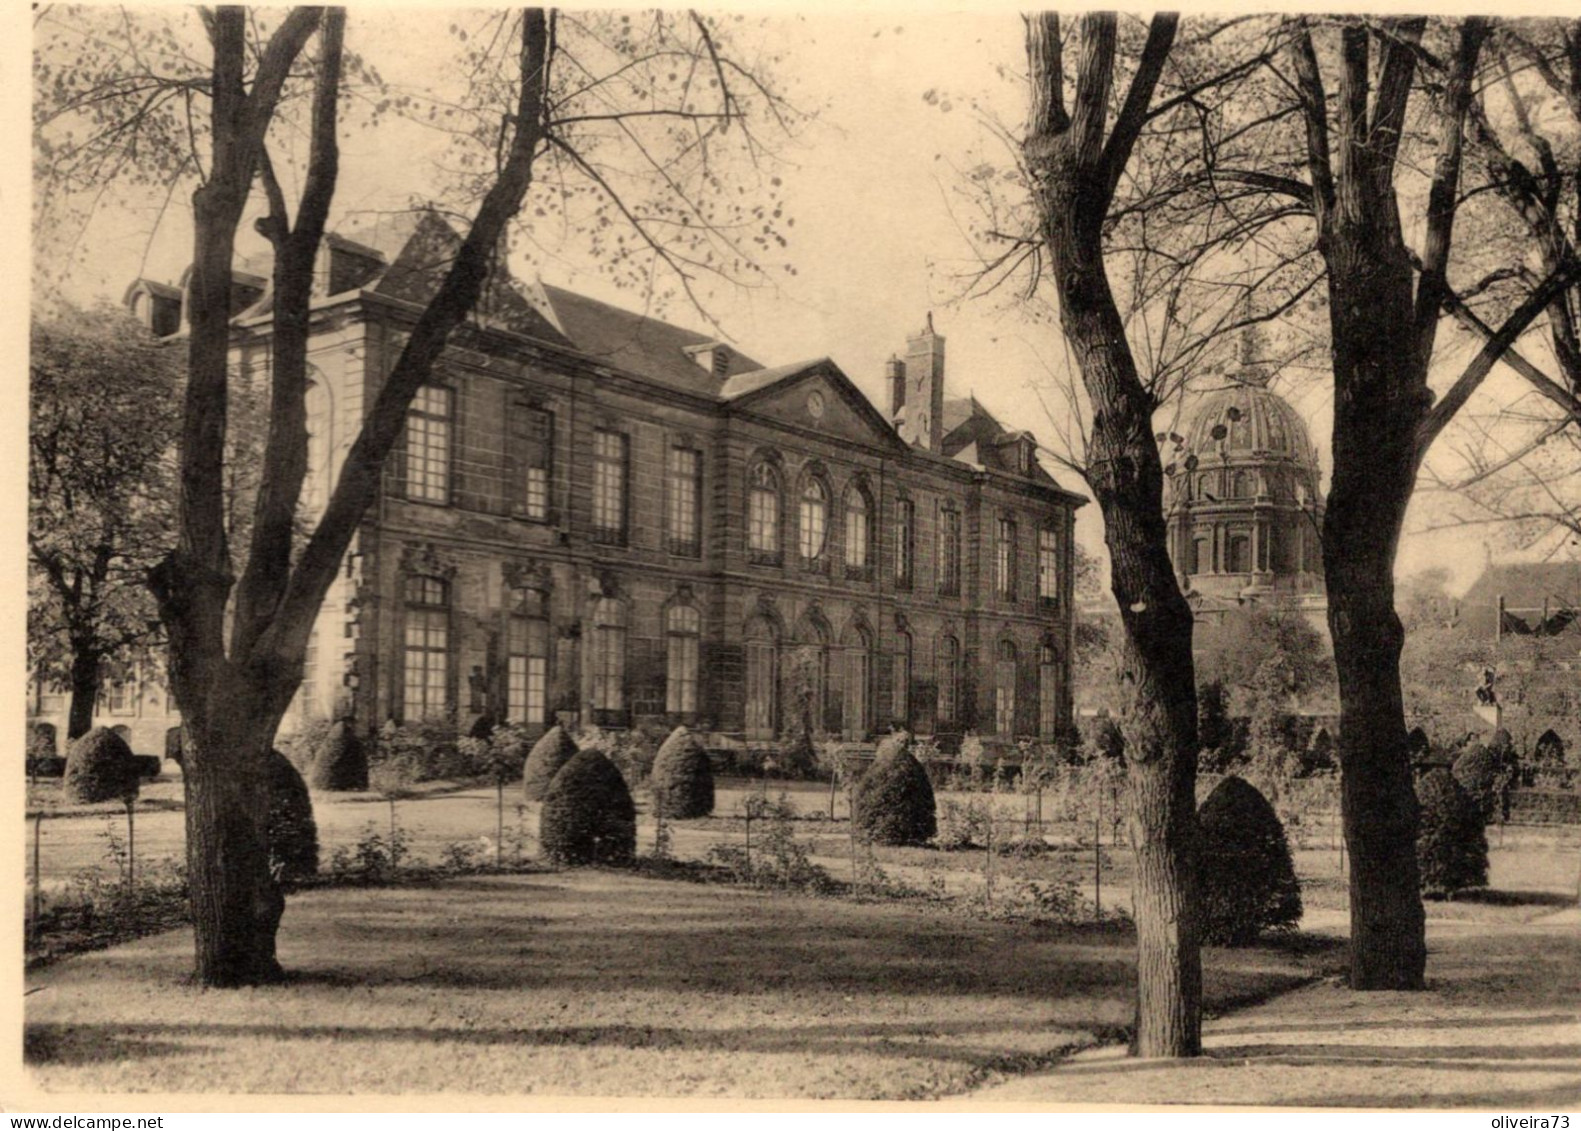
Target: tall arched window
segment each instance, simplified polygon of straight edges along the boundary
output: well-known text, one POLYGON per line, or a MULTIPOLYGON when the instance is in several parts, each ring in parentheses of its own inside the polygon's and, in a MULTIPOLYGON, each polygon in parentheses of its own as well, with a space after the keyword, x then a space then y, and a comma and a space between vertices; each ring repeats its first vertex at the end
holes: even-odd
POLYGON ((912 666, 912 636, 904 630, 897 632, 894 655, 892 689, 892 712, 894 719, 904 727, 910 729, 910 690, 912 666))
POLYGON ((673 714, 691 714, 696 712, 699 675, 700 629, 700 615, 694 607, 687 605, 675 605, 666 612, 666 712, 673 714))
POLYGON ((909 589, 913 586, 915 566, 915 505, 908 497, 897 500, 895 531, 895 583, 897 588, 909 589))
POLYGON ((870 563, 871 515, 867 495, 860 485, 853 485, 846 491, 844 534, 844 561, 848 573, 864 575, 870 563))
POLYGON ((446 710, 450 651, 449 634, 449 583, 442 578, 414 575, 406 578, 404 589, 404 635, 402 712, 407 721, 443 715, 446 710))
POLYGON ((506 713, 508 721, 532 724, 543 724, 547 719, 548 624, 543 614, 543 594, 536 591, 529 591, 509 619, 507 649, 507 664, 506 713))
POLYGON ((749 552, 755 561, 777 561, 780 550, 781 485, 778 474, 772 465, 765 461, 757 464, 752 471, 748 507, 749 552))
POLYGON ((778 709, 777 635, 772 622, 760 615, 749 623, 744 634, 745 656, 745 729, 747 738, 753 740, 771 740, 776 736, 778 709))
POLYGON ((818 477, 808 476, 800 494, 799 519, 799 541, 800 555, 804 564, 810 565, 822 562, 827 542, 827 523, 828 497, 826 489, 818 477))
POLYGON ((1040 740, 1051 742, 1055 737, 1058 721, 1059 687, 1059 667, 1057 650, 1051 640, 1045 640, 1040 649, 1039 678, 1039 710, 1038 727, 1040 740))
POLYGON ((1249 535, 1243 533, 1231 534, 1227 546, 1228 554, 1227 573, 1245 573, 1252 571, 1251 550, 1251 541, 1249 535))
POLYGON ((1014 643, 1003 639, 998 645, 995 669, 995 711, 996 733, 1008 737, 1013 735, 1015 730, 1016 713, 1017 653, 1014 643))
POLYGON ((853 740, 865 738, 870 731, 871 637, 864 627, 856 626, 850 631, 844 653, 844 680, 843 727, 845 738, 853 740))
POLYGON ((954 636, 946 634, 939 637, 936 642, 937 691, 938 696, 937 707, 938 725, 941 727, 959 722, 960 644, 954 636))
POLYGON ((626 633, 625 610, 621 601, 607 597, 599 600, 594 615, 592 702, 595 723, 600 712, 623 712, 625 708, 625 686, 626 633))

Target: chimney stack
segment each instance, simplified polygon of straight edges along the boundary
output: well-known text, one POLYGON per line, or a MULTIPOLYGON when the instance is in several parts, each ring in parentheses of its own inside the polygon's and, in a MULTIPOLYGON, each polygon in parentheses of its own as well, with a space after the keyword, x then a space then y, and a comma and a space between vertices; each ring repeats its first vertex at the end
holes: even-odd
POLYGON ((885 373, 891 389, 891 420, 898 420, 906 402, 905 376, 906 372, 905 362, 897 355, 892 355, 885 364, 885 373))
POLYGON ((907 407, 906 420, 901 432, 902 438, 915 445, 937 452, 942 448, 942 424, 945 370, 945 339, 934 332, 930 311, 923 331, 908 338, 906 356, 903 366, 904 403, 907 407))

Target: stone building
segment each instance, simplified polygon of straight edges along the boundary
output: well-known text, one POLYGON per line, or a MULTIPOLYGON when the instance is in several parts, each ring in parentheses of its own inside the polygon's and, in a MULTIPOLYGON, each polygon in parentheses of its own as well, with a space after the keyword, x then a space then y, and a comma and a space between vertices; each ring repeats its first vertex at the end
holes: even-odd
MULTIPOLYGON (((795 703, 808 703, 821 730, 858 741, 897 725, 947 736, 970 730, 1002 739, 1049 737, 1070 721, 1072 517, 1083 499, 1061 488, 1039 464, 1032 435, 1006 429, 973 400, 947 397, 944 340, 928 323, 889 364, 890 413, 879 412, 828 357, 768 368, 721 342, 551 286, 523 284, 500 273, 414 402, 381 499, 361 525, 317 622, 294 720, 347 711, 364 728, 434 716, 603 726, 694 724, 721 746, 767 746, 786 732, 795 703)), ((402 226, 324 241, 311 340, 309 519, 321 508, 366 409, 457 241, 453 231, 431 214, 402 226)), ((234 342, 237 381, 258 383, 267 377, 271 322, 263 278, 238 273, 234 342)), ((157 330, 178 332, 180 291, 138 282, 127 300, 157 330)))

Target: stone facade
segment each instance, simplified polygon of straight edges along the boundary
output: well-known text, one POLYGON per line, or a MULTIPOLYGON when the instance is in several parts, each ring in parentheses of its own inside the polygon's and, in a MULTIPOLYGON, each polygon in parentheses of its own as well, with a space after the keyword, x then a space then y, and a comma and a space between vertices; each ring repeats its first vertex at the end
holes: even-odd
MULTIPOLYGON (((894 401, 886 418, 829 359, 767 369, 716 341, 554 288, 497 280, 478 317, 457 334, 412 413, 380 502, 364 519, 318 621, 293 722, 342 711, 368 729, 425 715, 453 715, 463 728, 480 719, 628 726, 694 724, 720 746, 768 746, 791 725, 794 704, 811 695, 818 730, 860 741, 897 725, 946 736, 972 730, 1006 739, 1048 737, 1070 722, 1072 517, 1083 499, 1061 489, 1037 463, 1031 436, 1007 431, 975 403, 944 398, 943 340, 928 326, 890 366, 894 401), (924 359, 925 425, 906 427, 906 366, 924 359)), ((442 246, 450 233, 431 216, 402 232, 372 233, 327 244, 313 331, 308 514, 322 507, 359 424, 415 317, 421 284, 402 269, 415 245, 442 246)), ((267 300, 236 317, 237 379, 256 382, 266 371, 270 333, 267 300)))

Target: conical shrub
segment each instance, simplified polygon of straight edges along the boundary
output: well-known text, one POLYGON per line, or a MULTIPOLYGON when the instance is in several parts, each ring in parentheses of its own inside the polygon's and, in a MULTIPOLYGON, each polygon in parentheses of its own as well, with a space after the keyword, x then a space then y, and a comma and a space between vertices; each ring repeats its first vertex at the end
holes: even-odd
POLYGON ((132 751, 124 740, 108 728, 97 727, 78 738, 68 749, 63 784, 63 798, 69 804, 89 804, 121 800, 138 793, 140 774, 132 751))
POLYGON ((267 759, 268 784, 270 801, 268 823, 271 868, 288 884, 316 874, 318 870, 318 842, 310 795, 305 781, 287 757, 277 750, 271 750, 267 759))
POLYGON ((678 726, 661 746, 655 759, 650 780, 656 814, 671 819, 688 819, 708 816, 714 809, 715 793, 711 762, 700 740, 686 726, 678 726))
POLYGON ((1421 812, 1416 846, 1422 892, 1433 895, 1450 896, 1461 890, 1487 886, 1488 850, 1483 812, 1476 798, 1462 787, 1450 770, 1438 769, 1427 774, 1415 785, 1421 812))
POLYGON ((1234 776, 1224 778, 1199 808, 1199 899, 1201 935, 1204 942, 1229 945, 1252 944, 1263 931, 1294 929, 1302 915, 1302 902, 1287 838, 1278 817, 1266 798, 1244 779, 1234 776))
POLYGON ((540 843, 547 860, 560 865, 609 864, 630 864, 635 854, 636 828, 634 804, 626 782, 616 766, 600 750, 589 748, 573 755, 555 775, 545 793, 540 818, 540 843))
POLYGON ((365 791, 368 787, 368 762, 366 750, 362 742, 346 720, 337 720, 332 724, 315 752, 310 765, 310 784, 315 791, 365 791))
POLYGON ((560 769, 577 754, 577 745, 559 724, 548 730, 534 745, 527 758, 523 773, 523 796, 526 801, 535 802, 544 800, 549 785, 560 769))
POLYGON ((857 785, 853 801, 853 820, 860 835, 873 843, 884 845, 922 845, 936 834, 935 797, 925 769, 909 750, 909 735, 899 732, 881 740, 873 762, 857 785))

